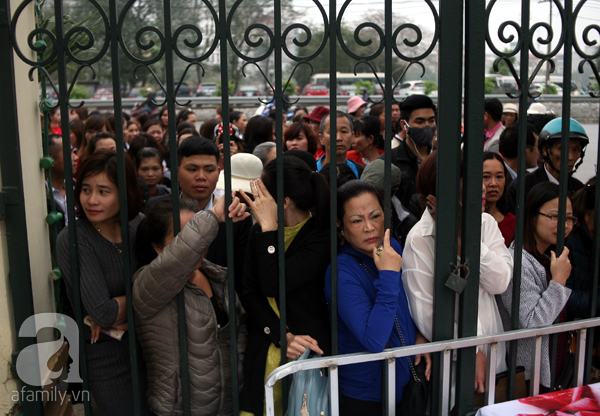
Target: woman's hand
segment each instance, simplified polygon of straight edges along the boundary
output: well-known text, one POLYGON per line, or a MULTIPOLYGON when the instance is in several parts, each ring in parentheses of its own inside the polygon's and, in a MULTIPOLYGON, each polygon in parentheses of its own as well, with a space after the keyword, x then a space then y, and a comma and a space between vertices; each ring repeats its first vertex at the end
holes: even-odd
MULTIPOLYGON (((235 223, 243 220, 250 216, 250 213, 246 212, 246 204, 240 202, 239 198, 236 196, 234 191, 232 191, 232 202, 228 209, 228 216, 233 219, 231 220, 235 223)), ((226 198, 224 196, 217 199, 212 209, 210 209, 214 212, 218 219, 218 222, 225 222, 226 218, 225 201, 226 198)))
POLYGON ((553 280, 562 285, 565 286, 566 282, 570 275, 571 271, 571 265, 570 261, 568 257, 569 249, 565 246, 561 255, 557 259, 555 252, 551 250, 551 262, 550 269, 553 280))
POLYGON ((477 351, 476 358, 475 386, 474 387, 476 393, 485 393, 485 383, 487 368, 487 358, 481 351, 477 351))
POLYGON ((254 202, 240 189, 240 192, 251 210, 254 217, 261 227, 262 232, 275 231, 278 227, 277 204, 266 188, 261 179, 259 179, 250 182, 251 189, 254 197, 254 202))
POLYGON ((373 256, 375 264, 379 271, 383 270, 387 270, 400 271, 402 264, 402 257, 391 247, 390 240, 390 231, 389 229, 385 231, 384 240, 382 248, 373 248, 373 256), (378 251, 380 251, 378 256, 378 251))
POLYGON ((435 221, 436 217, 436 196, 430 195, 429 194, 426 198, 427 203, 426 207, 429 211, 430 214, 435 221))
POLYGON ((319 354, 323 355, 323 351, 319 347, 317 341, 311 337, 307 335, 299 335, 297 336, 289 332, 286 334, 287 344, 287 350, 286 354, 289 359, 297 360, 307 349, 309 349, 319 354))
POLYGON ((91 335, 91 343, 93 344, 99 339, 100 333, 102 328, 92 320, 90 316, 89 315, 85 318, 90 321, 91 335))
MULTIPOLYGON (((422 357, 424 357, 426 364, 425 374, 427 380, 430 380, 432 362, 430 352, 425 354, 419 354, 415 355, 415 359, 414 366, 416 367, 420 362, 422 357)), ((415 341, 415 345, 424 344, 429 342, 421 333, 417 331, 416 339, 415 341)))

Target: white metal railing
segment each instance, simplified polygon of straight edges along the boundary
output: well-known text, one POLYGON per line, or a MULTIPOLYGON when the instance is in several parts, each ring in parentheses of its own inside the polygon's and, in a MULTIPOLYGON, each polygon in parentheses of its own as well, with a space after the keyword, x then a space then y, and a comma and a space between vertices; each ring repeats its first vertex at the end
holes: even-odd
POLYGON ((543 327, 510 331, 499 334, 484 336, 477 336, 390 349, 377 353, 359 353, 319 358, 288 363, 279 367, 269 374, 265 383, 266 406, 267 416, 275 416, 273 389, 276 381, 300 371, 321 368, 329 368, 331 416, 339 416, 338 377, 338 366, 376 361, 385 361, 387 370, 387 395, 384 395, 388 416, 395 416, 395 359, 425 353, 443 353, 441 359, 442 376, 439 401, 442 415, 447 416, 450 410, 450 372, 453 350, 490 344, 490 353, 488 359, 485 400, 486 405, 494 405, 497 352, 497 343, 535 337, 536 342, 533 359, 534 366, 531 375, 530 392, 532 396, 539 394, 542 336, 571 331, 577 331, 577 342, 575 376, 577 386, 583 385, 587 328, 600 326, 600 318, 593 318, 543 327))

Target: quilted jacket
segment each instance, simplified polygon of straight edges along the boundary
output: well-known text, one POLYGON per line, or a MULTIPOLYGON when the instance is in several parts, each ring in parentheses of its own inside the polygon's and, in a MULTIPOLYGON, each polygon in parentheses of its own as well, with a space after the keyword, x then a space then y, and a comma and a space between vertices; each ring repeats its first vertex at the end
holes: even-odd
MULTIPOLYGON (((151 411, 160 416, 183 414, 182 385, 178 325, 178 309, 177 294, 184 290, 189 375, 192 416, 232 415, 232 396, 230 330, 230 323, 219 328, 214 310, 209 298, 203 290, 188 282, 188 278, 217 234, 219 226, 215 214, 209 211, 201 211, 195 215, 183 229, 153 262, 137 271, 133 278, 133 304, 136 315, 136 328, 146 364, 148 387, 148 401, 151 411)), ((229 303, 227 269, 203 260, 200 269, 208 278, 214 294, 228 313, 229 303)), ((241 387, 243 371, 242 364, 247 338, 244 310, 236 296, 237 349, 239 386, 241 387)))

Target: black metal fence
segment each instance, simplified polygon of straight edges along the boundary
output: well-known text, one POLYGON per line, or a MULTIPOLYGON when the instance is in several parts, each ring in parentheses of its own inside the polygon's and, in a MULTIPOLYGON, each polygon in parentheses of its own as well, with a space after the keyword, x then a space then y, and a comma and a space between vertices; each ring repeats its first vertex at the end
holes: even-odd
MULTIPOLYGON (((217 30, 212 37, 205 37, 195 21, 172 28, 171 8, 178 0, 162 1, 163 28, 141 27, 134 38, 141 50, 155 48, 150 58, 132 55, 123 37, 124 22, 136 0, 121 2, 109 0, 107 8, 92 0, 106 34, 99 40, 85 26, 65 29, 63 0, 54 1, 55 31, 37 28, 25 40, 17 37, 16 27, 35 0, 26 0, 12 13, 9 0, 4 0, 0 9, 0 73, 3 80, 14 80, 13 52, 31 67, 30 79, 37 70, 58 96, 56 107, 61 108, 64 160, 70 160, 69 131, 69 93, 83 70, 89 71, 100 60, 109 60, 112 70, 113 102, 117 141, 123 251, 123 274, 127 289, 127 305, 136 414, 141 414, 145 392, 139 390, 139 357, 136 351, 135 317, 131 301, 131 271, 125 186, 121 78, 124 60, 134 62, 137 71, 146 68, 164 92, 169 116, 169 137, 175 137, 175 108, 187 104, 175 94, 191 68, 203 65, 213 52, 220 51, 221 85, 229 85, 228 56, 230 51, 245 64, 260 67, 270 58, 274 60, 274 77, 269 77, 261 70, 266 82, 273 87, 273 99, 282 104, 286 86, 299 66, 310 66, 316 56, 329 55, 330 86, 336 86, 338 44, 355 62, 376 72, 371 62, 383 56, 386 76, 382 86, 386 115, 390 115, 392 103, 400 99, 392 93, 402 79, 391 77, 393 61, 399 59, 408 66, 423 66, 422 61, 438 50, 439 89, 438 104, 439 159, 437 185, 438 191, 437 235, 436 264, 433 342, 453 338, 456 294, 444 285, 457 254, 470 263, 470 280, 459 300, 459 338, 477 335, 480 241, 480 202, 482 181, 482 142, 473 139, 483 132, 485 59, 487 46, 496 54, 495 69, 504 62, 519 89, 512 97, 519 102, 519 136, 525 138, 528 100, 538 93, 528 93, 530 84, 545 62, 554 68, 558 54, 563 53, 564 86, 571 85, 571 66, 577 63, 581 72, 586 65, 592 68, 597 83, 600 51, 586 52, 597 45, 593 34, 600 34, 598 24, 585 24, 579 15, 590 1, 550 0, 560 16, 560 36, 547 24, 530 16, 530 0, 520 2, 521 21, 504 21, 497 32, 501 45, 494 44, 488 22, 498 0, 455 0, 424 1, 435 23, 429 45, 423 46, 423 30, 416 24, 393 25, 393 12, 410 6, 413 2, 384 0, 384 25, 366 21, 354 29, 354 39, 364 48, 370 43, 359 41, 365 27, 375 31, 379 47, 369 53, 348 49, 340 24, 352 1, 330 1, 328 10, 317 0, 313 1, 323 19, 318 29, 297 23, 282 27, 282 0, 274 0, 271 24, 253 23, 242 33, 232 33, 232 17, 245 1, 203 1, 199 6, 207 9, 217 30), (297 48, 314 41, 311 34, 317 29, 325 34, 310 56, 300 56, 297 48), (463 149, 464 173, 463 180, 464 200, 474 202, 459 205, 462 122, 465 136, 463 149), (191 50, 209 45, 202 56, 188 56, 178 45, 182 39, 191 50), (245 54, 234 45, 238 36, 244 36, 245 44, 261 53, 245 54), (166 79, 161 79, 151 67, 159 61, 164 63, 166 79), (284 58, 293 63, 293 73, 286 79, 282 70, 284 58), (180 79, 175 76, 174 60, 186 63, 180 79), (458 254, 457 236, 462 208, 462 249, 458 254), (45 69, 49 64, 57 65, 57 76, 49 77, 45 69), (92 56, 82 60, 76 50, 94 51, 92 56), (37 52, 38 60, 29 59, 24 47, 37 52), (149 33, 158 36, 158 45, 145 39, 149 33), (540 51, 539 44, 553 46, 546 54, 540 51), (532 72, 529 65, 531 59, 540 59, 532 72), (77 69, 70 77, 67 63, 77 69), (516 68, 511 57, 520 58, 516 68)), ((33 305, 25 228, 22 174, 18 154, 19 142, 14 81, 0 83, 3 100, 2 123, 5 129, 0 149, 7 226, 15 325, 16 329, 33 311, 33 305)), ((519 299, 522 243, 526 141, 520 140, 519 150, 514 275, 514 299, 519 299)), ((461 349, 458 355, 457 410, 462 415, 472 411, 475 347, 461 349)), ((286 294, 283 205, 279 204, 278 213, 282 364, 286 362, 286 294)), ((184 303, 179 294, 179 333, 185 414, 191 414, 184 303)), ((79 267, 76 227, 68 227, 77 323, 83 328, 79 290, 79 267)), ((231 220, 227 222, 230 315, 235 316, 234 282, 242 276, 234 276, 233 231, 231 220)), ((564 224, 567 193, 567 152, 562 153, 560 169, 560 224, 564 224)), ((277 168, 281 178, 283 169, 282 105, 276 106, 277 168)), ((596 292, 599 269, 600 233, 594 232, 594 274, 590 317, 595 316, 596 292)), ((336 224, 332 219, 330 230, 331 242, 332 293, 337 293, 336 224)), ((391 206, 391 141, 385 141, 386 211, 391 206)), ((565 88, 562 113, 563 121, 562 149, 567 148, 571 97, 565 88)), ((172 169, 173 229, 179 230, 177 169, 172 169)), ((234 413, 239 414, 235 343, 231 342, 234 413)), ((337 305, 335 295, 332 301, 332 352, 337 353, 337 305)), ((69 191, 67 197, 69 224, 75 224, 74 195, 69 191)), ((41 403, 24 403, 26 415, 42 415, 41 403)), ((510 354, 510 389, 514 392, 516 354, 510 354)), ((588 336, 586 378, 589 382, 593 336, 588 336)), ((171 166, 177 166, 175 140, 169 141, 171 166)), ((74 189, 70 164, 66 164, 66 190, 74 189)), ((87 389, 85 348, 81 348, 81 372, 87 389)), ((328 102, 332 113, 339 108, 334 88, 328 102)), ((391 117, 385 116, 385 137, 392 137, 391 117)), ((513 328, 518 328, 518 302, 513 302, 513 328)), ((559 227, 558 253, 564 248, 564 227, 559 227)), ((336 218, 336 193, 331 192, 331 218, 336 218)), ((433 380, 439 380, 440 358, 436 355, 433 380)), ((230 155, 229 131, 225 129, 224 153, 230 155)), ((225 194, 228 205, 231 200, 231 183, 227 180, 225 194)), ((277 198, 283 201, 283 181, 278 181, 277 198)), ((19 339, 19 351, 36 341, 19 339)), ((230 178, 230 159, 226 155, 224 169, 230 178)), ((221 104, 228 109, 230 96, 223 94, 221 104)), ((235 319, 230 321, 232 340, 236 335, 235 319)), ((439 397, 439 385, 433 382, 433 397, 439 397)), ((331 117, 331 131, 336 132, 336 117, 331 117)), ((330 188, 336 189, 336 177, 332 174, 330 188)), ((432 415, 441 412, 433 401, 432 415)), ((227 111, 223 112, 223 123, 229 123, 227 111)), ((86 415, 91 415, 90 403, 85 404, 86 415)), ((600 214, 596 209, 595 224, 600 223, 600 214)), ((335 134, 331 134, 331 145, 335 148, 335 134)), ((594 204, 600 207, 600 194, 594 204)))

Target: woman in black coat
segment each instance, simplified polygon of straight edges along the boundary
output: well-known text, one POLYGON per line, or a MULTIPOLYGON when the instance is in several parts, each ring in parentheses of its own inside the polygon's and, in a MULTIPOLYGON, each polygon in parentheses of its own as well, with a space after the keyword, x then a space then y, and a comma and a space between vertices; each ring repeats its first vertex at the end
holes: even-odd
MULTIPOLYGON (((572 291, 567 304, 568 319, 572 320, 576 318, 590 318, 590 307, 593 270, 593 257, 592 252, 593 248, 594 212, 596 177, 593 177, 573 197, 573 211, 578 220, 566 243, 570 251, 569 257, 572 267, 572 271, 566 284, 572 291)), ((600 316, 600 302, 596 302, 596 316, 600 316)), ((600 284, 598 290, 598 300, 600 300, 600 284)))
MULTIPOLYGON (((329 215, 329 190, 325 179, 316 172, 312 172, 304 162, 292 156, 284 156, 284 200, 279 202, 284 204, 286 297, 287 355, 289 360, 297 359, 307 348, 320 354, 330 354, 331 348, 329 317, 323 288, 326 270, 330 262, 329 215)), ((246 199, 257 222, 250 232, 244 272, 242 302, 248 317, 249 337, 244 362, 244 387, 241 398, 242 415, 252 414, 259 416, 263 414, 265 376, 279 365, 281 353, 280 348, 278 234, 276 190, 277 186, 276 160, 265 166, 261 179, 251 183, 254 200, 246 199)), ((275 392, 277 409, 277 389, 276 385, 275 392)))

